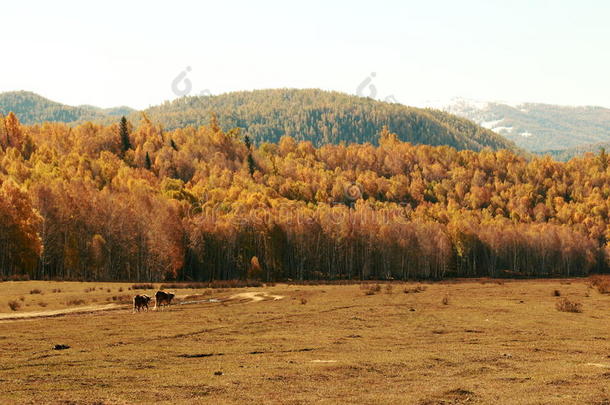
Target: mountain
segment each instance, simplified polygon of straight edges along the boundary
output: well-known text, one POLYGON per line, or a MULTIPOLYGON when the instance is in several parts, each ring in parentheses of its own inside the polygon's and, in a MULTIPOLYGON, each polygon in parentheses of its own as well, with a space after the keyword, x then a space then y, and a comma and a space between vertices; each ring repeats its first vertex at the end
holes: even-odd
POLYGON ((560 161, 567 161, 575 157, 581 157, 588 153, 599 154, 602 149, 610 152, 610 142, 599 142, 601 143, 587 144, 578 146, 566 149, 554 150, 548 150, 541 154, 550 155, 554 159, 560 161))
POLYGON ((104 122, 108 122, 111 117, 115 117, 132 113, 134 110, 128 107, 121 107, 105 109, 92 106, 71 106, 52 101, 36 94, 31 92, 21 91, 11 92, 0 93, 0 113, 5 115, 11 111, 15 113, 23 124, 34 124, 47 121, 58 122, 73 123, 89 121, 104 122))
MULTIPOLYGON (((160 124, 168 130, 190 126, 208 125, 213 112, 217 115, 220 126, 225 130, 238 127, 255 142, 277 142, 283 135, 289 135, 300 141, 310 141, 316 146, 328 143, 376 143, 380 131, 385 125, 403 140, 414 144, 447 145, 460 149, 479 150, 489 148, 494 150, 507 149, 523 153, 515 144, 499 135, 468 120, 439 110, 417 108, 339 93, 319 90, 274 89, 236 92, 214 96, 186 97, 152 107, 144 111, 151 120, 160 124)), ((115 122, 121 115, 127 115, 129 120, 136 123, 141 119, 141 113, 127 107, 104 109, 87 105, 74 107, 52 101, 30 92, 0 93, 0 113, 15 112, 23 124, 32 124, 48 121, 64 122, 73 124, 88 121, 103 123, 115 122)))
MULTIPOLYGON (((220 126, 225 130, 238 127, 256 142, 277 142, 284 135, 289 135, 298 140, 310 141, 316 146, 328 143, 375 143, 382 127, 386 126, 403 140, 416 144, 447 145, 460 149, 480 150, 484 148, 518 150, 514 143, 505 139, 501 136, 466 119, 437 110, 417 108, 339 93, 312 89, 275 89, 235 92, 214 96, 186 97, 146 109, 145 113, 152 121, 161 123, 168 130, 191 125, 198 126, 208 124, 212 113, 217 114, 220 126)), ((129 118, 135 121, 139 118, 135 113, 129 118)))
POLYGON ((441 106, 442 110, 471 120, 513 141, 520 147, 533 152, 555 151, 603 142, 610 142, 610 109, 591 106, 578 107, 533 103, 527 103, 516 105, 494 102, 475 102, 463 99, 454 99, 451 103, 441 106))

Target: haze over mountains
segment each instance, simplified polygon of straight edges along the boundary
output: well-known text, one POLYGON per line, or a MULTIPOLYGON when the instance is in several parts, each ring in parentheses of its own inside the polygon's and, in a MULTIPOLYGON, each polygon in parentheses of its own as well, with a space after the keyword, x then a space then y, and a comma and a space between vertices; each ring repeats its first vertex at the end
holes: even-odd
POLYGON ((575 156, 581 151, 598 149, 595 145, 599 143, 610 142, 610 109, 592 106, 564 106, 536 103, 526 103, 515 105, 497 102, 480 102, 463 99, 454 99, 450 103, 436 106, 452 114, 467 118, 513 141, 519 146, 527 150, 538 153, 544 153, 553 151, 553 156, 560 156, 556 152, 562 150, 566 150, 565 156, 575 156))

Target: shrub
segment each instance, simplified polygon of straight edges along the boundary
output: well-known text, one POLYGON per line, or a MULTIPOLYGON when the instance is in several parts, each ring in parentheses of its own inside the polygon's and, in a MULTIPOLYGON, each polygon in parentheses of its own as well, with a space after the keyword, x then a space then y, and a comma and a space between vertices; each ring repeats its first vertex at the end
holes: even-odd
POLYGON ((445 295, 442 300, 442 304, 445 305, 449 305, 449 296, 447 295, 445 295))
POLYGON ((81 305, 85 304, 85 301, 82 299, 72 299, 68 301, 67 300, 66 305, 70 306, 74 306, 81 305))
POLYGON ((201 289, 212 288, 216 289, 223 288, 233 288, 254 287, 273 286, 276 284, 272 283, 267 283, 263 284, 261 281, 253 280, 217 280, 209 282, 201 282, 179 283, 162 284, 159 288, 160 290, 169 289, 201 289))
POLYGON ((300 303, 301 301, 302 306, 303 305, 307 304, 308 300, 305 298, 301 298, 300 303))
POLYGON ((571 301, 567 298, 563 298, 557 302, 556 305, 557 310, 562 312, 581 313, 582 311, 582 304, 577 302, 571 301))
POLYGON ((415 286, 417 287, 410 288, 406 287, 403 291, 405 294, 414 293, 419 293, 424 291, 428 288, 425 286, 415 286))
POLYGON ((37 304, 41 307, 46 307, 49 305, 45 302, 42 302, 42 301, 37 304))
POLYGON ((132 290, 142 290, 153 289, 155 288, 153 284, 148 283, 144 283, 142 284, 133 284, 131 287, 132 290))
POLYGON ((34 290, 30 290, 30 294, 42 294, 42 291, 39 289, 32 289, 34 290))
POLYGON ((12 311, 16 311, 20 309, 21 305, 18 301, 13 300, 8 302, 8 305, 12 311))
POLYGON ((5 278, 5 281, 29 281, 30 279, 29 275, 25 274, 13 274, 15 275, 11 275, 5 278))
POLYGON ((374 295, 379 292, 381 291, 381 285, 377 284, 373 284, 375 285, 369 285, 365 290, 365 295, 374 295))
POLYGON ((561 292, 558 290, 554 290, 552 294, 552 296, 559 297, 561 296, 561 292))
POLYGON ((94 287, 89 287, 91 288, 87 288, 83 291, 86 293, 92 292, 96 291, 96 288, 94 287))
POLYGON ((53 289, 52 292, 55 293, 61 293, 61 289, 53 289))
POLYGON ((393 289, 393 288, 392 284, 386 284, 385 289, 385 290, 387 294, 391 294, 393 289))
POLYGON ((590 285, 595 288, 602 294, 610 294, 610 277, 596 276, 595 276, 591 278, 590 285))
POLYGON ((121 295, 117 296, 113 296, 111 300, 121 304, 131 303, 132 301, 132 297, 128 295, 121 295))

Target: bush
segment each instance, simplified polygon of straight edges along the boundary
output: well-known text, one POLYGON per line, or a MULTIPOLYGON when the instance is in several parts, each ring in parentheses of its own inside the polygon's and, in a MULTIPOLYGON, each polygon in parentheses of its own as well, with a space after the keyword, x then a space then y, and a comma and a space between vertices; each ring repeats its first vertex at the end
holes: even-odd
POLYGON ((558 290, 554 290, 552 294, 552 296, 559 297, 561 296, 561 292, 558 290))
POLYGON ((29 275, 25 274, 16 274, 12 275, 3 277, 2 278, 0 281, 29 281, 30 279, 29 275))
POLYGON ((49 305, 45 302, 42 302, 42 301, 37 304, 41 307, 46 307, 49 305))
POLYGON ((410 288, 406 288, 402 291, 406 294, 413 293, 419 293, 424 291, 428 288, 425 286, 415 286, 417 287, 410 288))
POLYGON ((131 287, 132 290, 144 290, 153 289, 155 288, 153 284, 148 283, 144 283, 142 284, 133 284, 131 287))
POLYGON ((199 289, 216 288, 214 289, 223 288, 234 288, 255 287, 272 286, 276 284, 272 283, 267 283, 263 284, 261 281, 253 280, 216 280, 209 282, 176 283, 162 284, 159 288, 160 290, 169 289, 199 289))
POLYGON ((39 289, 32 289, 34 290, 30 290, 30 294, 42 294, 42 291, 39 289))
POLYGON ((365 290, 365 295, 374 295, 379 292, 381 291, 381 285, 379 284, 375 284, 373 285, 369 285, 365 290))
POLYGON ((8 305, 12 311, 16 311, 20 309, 21 305, 18 301, 13 300, 8 302, 8 305))
POLYGON ((308 300, 305 298, 301 298, 300 303, 301 301, 302 306, 303 305, 307 304, 308 300))
POLYGON ((442 304, 445 305, 449 305, 449 299, 448 295, 445 295, 442 300, 442 304))
POLYGON ((582 304, 577 302, 570 301, 570 300, 566 298, 562 298, 561 300, 556 303, 556 306, 557 310, 562 312, 581 313, 582 311, 582 304))
POLYGON ((598 290, 599 293, 604 294, 610 294, 610 277, 596 276, 595 276, 591 278, 590 285, 598 290))
POLYGON ((67 307, 68 306, 74 306, 81 305, 85 304, 85 301, 82 299, 72 299, 66 302, 67 307))
POLYGON ((112 301, 122 304, 132 303, 132 297, 128 295, 120 295, 118 296, 114 296, 112 297, 112 301))
POLYGON ((52 292, 55 293, 61 293, 61 289, 53 289, 52 292))

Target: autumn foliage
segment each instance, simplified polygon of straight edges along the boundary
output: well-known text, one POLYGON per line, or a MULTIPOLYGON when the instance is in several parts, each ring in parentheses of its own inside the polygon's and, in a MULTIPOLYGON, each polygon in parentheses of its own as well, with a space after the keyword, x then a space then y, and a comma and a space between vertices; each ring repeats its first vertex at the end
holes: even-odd
POLYGON ((137 128, 126 122, 105 126, 88 123, 75 127, 54 123, 23 127, 12 113, 0 121, 0 277, 24 274, 34 278, 153 281, 176 279, 198 281, 256 278, 267 280, 362 279, 438 279, 449 276, 571 276, 606 270, 606 249, 609 236, 610 174, 605 156, 588 155, 562 164, 545 157, 528 160, 510 151, 458 151, 450 147, 416 146, 402 142, 386 128, 380 132, 378 146, 362 144, 314 146, 285 136, 276 144, 246 145, 238 131, 223 132, 214 117, 209 126, 182 128, 167 132, 144 116, 137 128))

